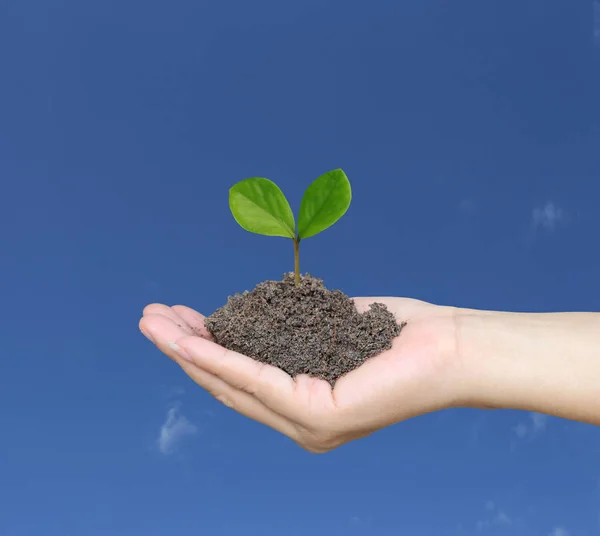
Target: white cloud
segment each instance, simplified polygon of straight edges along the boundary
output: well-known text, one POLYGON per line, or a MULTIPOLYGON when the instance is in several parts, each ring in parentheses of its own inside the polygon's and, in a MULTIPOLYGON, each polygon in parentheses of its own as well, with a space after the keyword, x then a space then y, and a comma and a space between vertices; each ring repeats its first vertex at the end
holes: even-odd
POLYGON ((534 434, 545 430, 548 419, 548 417, 546 414, 536 413, 531 413, 530 416, 532 423, 534 434))
POLYGON ((551 202, 547 202, 543 207, 534 208, 532 215, 532 222, 534 229, 541 228, 551 231, 555 228, 557 224, 564 220, 564 211, 551 202))
POLYGON ((172 407, 168 412, 165 421, 161 427, 157 443, 160 452, 166 455, 171 454, 175 452, 180 442, 186 437, 194 435, 198 432, 197 427, 190 422, 187 418, 180 414, 177 407, 172 407))
POLYGON ((512 525, 512 519, 503 511, 498 509, 493 501, 486 501, 485 508, 489 513, 485 519, 479 520, 476 524, 477 531, 481 532, 490 528, 500 526, 508 526, 512 525))
POLYGON ((505 512, 501 511, 500 512, 499 511, 494 519, 494 523, 498 525, 511 525, 512 521, 505 512))
POLYGON ((174 386, 169 389, 167 393, 167 397, 171 398, 174 397, 182 397, 185 393, 185 391, 184 387, 180 386, 174 386))
POLYGON ((483 531, 483 530, 488 528, 491 526, 491 522, 488 520, 479 520, 476 525, 477 531, 483 531))
POLYGON ((570 534, 565 528, 561 527, 555 527, 549 534, 548 536, 570 536, 570 534))
POLYGON ((518 423, 513 429, 513 430, 517 436, 517 437, 522 438, 526 437, 528 433, 529 429, 527 425, 523 423, 518 423))
POLYGON ((519 422, 513 429, 513 431, 519 439, 532 439, 542 433, 546 428, 548 420, 548 416, 540 413, 529 413, 530 423, 519 422))

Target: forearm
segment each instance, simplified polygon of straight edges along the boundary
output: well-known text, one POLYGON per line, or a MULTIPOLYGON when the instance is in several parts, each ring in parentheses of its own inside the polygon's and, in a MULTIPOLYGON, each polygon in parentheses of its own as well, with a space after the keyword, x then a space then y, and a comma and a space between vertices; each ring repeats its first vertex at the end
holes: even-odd
POLYGON ((470 398, 468 405, 529 410, 600 425, 600 313, 502 313, 461 310, 457 316, 457 340, 458 350, 467 371, 467 391, 470 398))

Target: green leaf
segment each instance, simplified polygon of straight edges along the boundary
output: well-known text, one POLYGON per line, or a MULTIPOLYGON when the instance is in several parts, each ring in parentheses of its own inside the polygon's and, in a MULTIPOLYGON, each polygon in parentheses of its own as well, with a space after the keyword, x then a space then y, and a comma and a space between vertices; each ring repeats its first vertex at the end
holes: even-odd
POLYGON ((319 177, 308 187, 303 196, 298 217, 298 235, 301 240, 315 235, 329 227, 342 217, 349 207, 352 197, 350 184, 344 172, 340 169, 336 169, 319 177))
POLYGON ((295 221, 291 207, 280 188, 273 182, 265 178, 256 177, 242 180, 229 189, 229 203, 232 214, 239 225, 246 230, 255 233, 270 236, 278 236, 294 238, 295 221))

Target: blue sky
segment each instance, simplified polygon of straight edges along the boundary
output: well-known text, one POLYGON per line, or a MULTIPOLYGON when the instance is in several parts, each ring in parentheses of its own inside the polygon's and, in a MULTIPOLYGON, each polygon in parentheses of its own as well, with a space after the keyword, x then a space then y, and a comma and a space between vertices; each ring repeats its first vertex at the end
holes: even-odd
POLYGON ((140 335, 136 326, 143 306, 149 302, 182 303, 209 314, 229 296, 293 269, 293 252, 286 240, 252 235, 238 227, 227 208, 227 188, 247 176, 265 176, 278 182, 296 209, 305 186, 323 172, 341 166, 352 181, 354 196, 350 211, 334 227, 305 244, 301 267, 350 295, 398 295, 463 306, 524 311, 597 310, 599 305, 600 37, 590 1, 350 0, 89 1, 4 0, 0 5, 0 155, 2 244, 0 294, 4 345, 0 367, 0 535, 170 536, 225 535, 463 536, 476 535, 579 536, 600 534, 600 430, 591 426, 512 411, 451 410, 411 420, 319 457, 305 452, 280 435, 232 412, 203 392, 140 335))

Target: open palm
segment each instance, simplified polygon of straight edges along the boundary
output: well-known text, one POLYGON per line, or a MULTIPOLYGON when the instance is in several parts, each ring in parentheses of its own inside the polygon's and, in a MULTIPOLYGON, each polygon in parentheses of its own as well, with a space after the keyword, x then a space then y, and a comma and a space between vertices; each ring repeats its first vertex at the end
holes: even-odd
POLYGON ((458 404, 460 380, 454 320, 454 309, 405 298, 354 298, 357 309, 364 312, 372 302, 384 303, 399 321, 408 322, 389 350, 374 357, 338 380, 333 390, 328 382, 304 375, 293 378, 278 368, 263 364, 248 357, 228 350, 214 343, 204 326, 204 316, 185 306, 147 305, 139 325, 141 330, 163 352, 179 364, 194 381, 222 402, 240 413, 275 429, 286 435, 304 448, 315 453, 325 452, 351 440, 366 436, 379 429, 408 418, 458 404))

